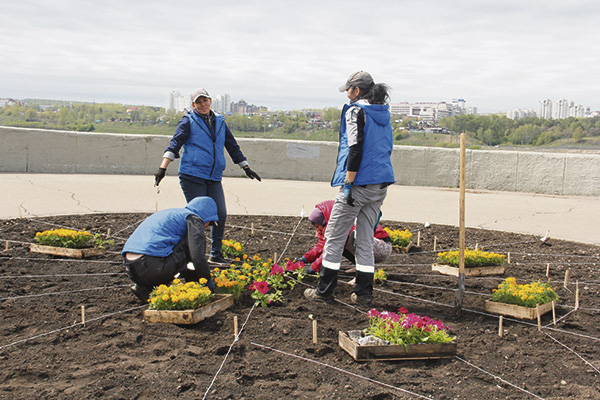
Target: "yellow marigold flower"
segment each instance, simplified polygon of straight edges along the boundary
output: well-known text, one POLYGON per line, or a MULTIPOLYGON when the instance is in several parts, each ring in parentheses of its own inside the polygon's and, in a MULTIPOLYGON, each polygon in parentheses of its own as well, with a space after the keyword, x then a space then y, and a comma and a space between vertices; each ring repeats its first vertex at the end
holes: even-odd
POLYGON ((168 301, 170 298, 171 297, 167 294, 163 294, 161 298, 164 301, 168 301))
POLYGON ((200 284, 204 285, 208 282, 206 278, 200 278, 199 281, 200 284))

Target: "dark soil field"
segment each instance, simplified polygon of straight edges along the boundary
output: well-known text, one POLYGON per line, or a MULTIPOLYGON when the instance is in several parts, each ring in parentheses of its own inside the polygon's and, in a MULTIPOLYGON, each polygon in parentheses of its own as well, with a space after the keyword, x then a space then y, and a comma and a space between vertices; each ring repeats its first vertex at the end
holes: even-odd
MULTIPOLYGON (((600 247, 588 245, 529 236, 502 232, 467 229, 467 246, 511 255, 505 275, 467 278, 462 312, 457 313, 454 304, 458 279, 431 271, 438 250, 458 247, 458 228, 436 225, 426 228, 419 225, 382 221, 383 226, 421 231, 420 245, 406 254, 394 254, 379 267, 389 273, 389 281, 376 287, 373 308, 394 311, 401 307, 415 313, 443 321, 457 337, 458 353, 454 358, 435 360, 357 362, 338 345, 338 332, 367 328, 367 311, 349 305, 351 275, 342 276, 334 305, 307 303, 301 294, 306 287, 315 287, 314 277, 308 277, 295 290, 285 292, 283 304, 255 308, 248 292, 234 306, 194 325, 177 325, 145 322, 141 316, 145 308, 129 290, 129 281, 123 270, 119 249, 145 214, 97 214, 0 221, 0 366, 0 399, 340 399, 404 399, 421 398, 444 399, 600 399, 600 247), (543 329, 538 331, 537 322, 504 318, 503 338, 498 335, 499 317, 483 311, 492 290, 507 276, 515 276, 520 284, 546 278, 547 265, 559 296, 555 326, 550 312, 541 318, 543 329), (36 232, 57 227, 68 227, 106 234, 109 228, 114 242, 105 255, 78 261, 28 251, 36 232), (318 344, 312 344, 312 318, 318 322, 318 344), (233 318, 238 317, 241 333, 235 342, 233 318), (86 326, 81 323, 81 306, 85 306, 86 326), (580 309, 574 309, 578 285, 580 309), (564 283, 566 270, 570 270, 566 289, 564 283)), ((292 217, 258 216, 229 216, 226 237, 244 243, 248 255, 299 257, 316 241, 310 223, 292 217)))

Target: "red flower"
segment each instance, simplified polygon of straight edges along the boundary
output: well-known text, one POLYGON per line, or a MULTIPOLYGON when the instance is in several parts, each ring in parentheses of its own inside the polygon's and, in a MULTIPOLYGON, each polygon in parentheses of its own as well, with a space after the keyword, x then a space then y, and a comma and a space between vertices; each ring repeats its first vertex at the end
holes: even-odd
POLYGON ((266 294, 268 292, 269 288, 269 286, 267 282, 263 281, 259 282, 256 282, 252 285, 254 285, 254 289, 258 291, 262 294, 266 294))
POLYGON ((400 307, 398 310, 400 314, 407 314, 408 312, 408 310, 403 307, 400 307))
POLYGON ((284 271, 283 268, 276 263, 272 265, 270 275, 282 275, 284 271))

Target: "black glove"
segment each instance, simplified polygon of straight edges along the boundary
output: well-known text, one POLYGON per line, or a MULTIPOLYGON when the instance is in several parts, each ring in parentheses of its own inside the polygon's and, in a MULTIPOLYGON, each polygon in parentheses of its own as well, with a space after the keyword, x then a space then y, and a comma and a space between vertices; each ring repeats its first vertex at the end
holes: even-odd
POLYGON ((349 184, 345 184, 344 187, 344 195, 346 202, 349 206, 354 207, 354 200, 352 194, 352 189, 353 185, 351 183, 349 184))
POLYGON ((247 176, 252 179, 256 179, 259 181, 261 181, 261 179, 259 175, 253 171, 247 166, 243 168, 247 176))
POLYGON ((166 172, 166 168, 159 168, 155 174, 155 185, 158 186, 160 182, 165 176, 166 172))

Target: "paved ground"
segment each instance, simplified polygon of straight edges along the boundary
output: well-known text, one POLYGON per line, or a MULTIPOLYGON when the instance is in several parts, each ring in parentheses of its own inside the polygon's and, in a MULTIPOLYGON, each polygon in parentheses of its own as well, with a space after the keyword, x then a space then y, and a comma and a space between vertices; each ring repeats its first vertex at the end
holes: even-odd
MULTIPOLYGON (((28 174, 6 174, 0 174, 1 191, 0 219, 68 214, 102 213, 107 212, 153 212, 161 209, 184 206, 185 201, 176 176, 167 176, 161 185, 159 194, 153 185, 154 177, 135 175, 28 174)), ((468 191, 466 195, 466 226, 530 234, 542 237, 549 231, 549 237, 600 245, 600 197, 569 197, 507 192, 468 191)), ((244 178, 224 178, 224 184, 229 214, 253 214, 300 216, 303 208, 307 216, 318 201, 335 198, 336 191, 326 182, 315 182, 276 180, 265 180, 259 182, 244 178)), ((400 221, 452 225, 457 226, 459 219, 459 192, 455 189, 399 186, 395 185, 389 188, 388 195, 383 207, 383 219, 400 221)))

